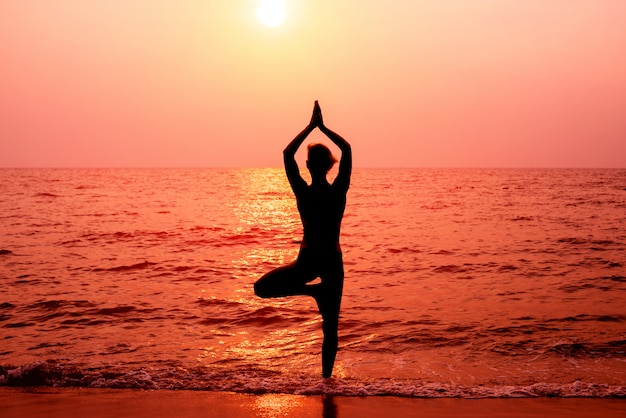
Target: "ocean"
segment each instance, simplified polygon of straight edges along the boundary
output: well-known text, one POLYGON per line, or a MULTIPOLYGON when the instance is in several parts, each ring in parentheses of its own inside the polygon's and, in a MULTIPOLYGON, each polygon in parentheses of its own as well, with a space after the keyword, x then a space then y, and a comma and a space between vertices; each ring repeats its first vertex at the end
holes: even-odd
POLYGON ((0 169, 0 386, 74 386, 106 388, 175 389, 269 393, 356 395, 393 395, 413 397, 626 397, 626 169, 354 169, 343 225, 341 241, 346 273, 339 332, 340 344, 333 379, 321 379, 321 321, 312 298, 259 299, 254 295, 253 284, 261 275, 296 258, 302 230, 294 200, 282 168, 252 169, 0 169))

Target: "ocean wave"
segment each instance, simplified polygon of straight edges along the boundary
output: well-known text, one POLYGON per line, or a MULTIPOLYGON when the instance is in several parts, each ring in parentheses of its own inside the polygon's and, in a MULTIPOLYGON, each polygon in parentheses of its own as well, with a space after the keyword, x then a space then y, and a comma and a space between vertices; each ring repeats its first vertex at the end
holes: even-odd
POLYGON ((33 197, 49 197, 54 198, 59 197, 59 196, 53 193, 45 192, 41 192, 33 195, 33 197))
POLYGON ((547 322, 586 322, 590 321, 607 322, 621 322, 626 321, 626 315, 597 315, 583 314, 579 314, 579 315, 560 318, 556 318, 547 320, 547 322))
POLYGON ((27 321, 5 323, 2 327, 11 328, 18 328, 44 324, 48 323, 49 330, 66 328, 70 326, 95 326, 116 323, 141 322, 154 319, 154 313, 161 311, 161 308, 141 308, 131 305, 105 306, 98 306, 88 301, 82 300, 41 300, 21 308, 9 303, 0 304, 0 309, 7 313, 0 313, 0 323, 9 320, 15 311, 32 312, 27 321))
POLYGON ((121 272, 145 269, 158 264, 156 263, 146 261, 139 263, 128 265, 118 266, 110 268, 96 268, 92 270, 95 272, 121 272))
POLYGON ((613 240, 603 240, 591 239, 579 237, 568 237, 562 238, 557 240, 557 242, 562 244, 579 245, 594 245, 593 249, 600 249, 599 245, 600 246, 617 246, 622 244, 613 240))
POLYGON ((416 398, 520 398, 549 397, 626 398, 626 386, 599 384, 577 380, 571 383, 538 382, 530 385, 465 385, 415 380, 339 378, 325 379, 301 373, 292 374, 266 370, 259 368, 220 368, 212 369, 202 368, 186 369, 172 364, 162 368, 116 369, 108 367, 83 369, 77 365, 60 363, 53 361, 41 361, 20 366, 0 366, 0 386, 25 387, 42 386, 141 389, 154 390, 201 390, 259 394, 266 393, 278 393, 304 395, 332 394, 338 396, 396 396, 416 398))

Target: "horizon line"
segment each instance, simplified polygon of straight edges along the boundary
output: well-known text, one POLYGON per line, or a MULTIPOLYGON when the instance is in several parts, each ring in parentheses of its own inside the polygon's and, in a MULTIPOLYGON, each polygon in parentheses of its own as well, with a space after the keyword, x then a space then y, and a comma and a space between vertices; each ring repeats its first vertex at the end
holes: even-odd
MULTIPOLYGON (((283 166, 193 166, 188 166, 0 166, 0 169, 110 169, 207 169, 283 169, 283 166)), ((577 166, 354 166, 353 169, 399 169, 401 170, 414 169, 477 169, 481 170, 488 169, 519 169, 540 170, 544 169, 548 170, 559 169, 593 169, 621 170, 626 169, 626 166, 622 167, 577 166)))

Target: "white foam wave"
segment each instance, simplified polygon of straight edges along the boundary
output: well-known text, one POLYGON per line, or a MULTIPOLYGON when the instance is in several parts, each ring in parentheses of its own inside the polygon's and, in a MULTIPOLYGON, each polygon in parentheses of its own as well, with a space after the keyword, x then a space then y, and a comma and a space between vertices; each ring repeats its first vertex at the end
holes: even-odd
POLYGON ((262 370, 212 371, 201 369, 191 370, 180 368, 157 370, 112 370, 108 369, 83 371, 79 367, 44 361, 15 367, 0 368, 0 386, 42 386, 65 387, 74 386, 98 388, 128 388, 158 390, 192 390, 223 391, 243 393, 281 393, 303 395, 366 396, 394 396, 418 398, 520 398, 545 397, 626 398, 626 386, 621 386, 578 381, 566 384, 545 382, 524 386, 507 385, 477 386, 427 382, 412 380, 335 378, 327 379, 301 374, 284 374, 262 370))

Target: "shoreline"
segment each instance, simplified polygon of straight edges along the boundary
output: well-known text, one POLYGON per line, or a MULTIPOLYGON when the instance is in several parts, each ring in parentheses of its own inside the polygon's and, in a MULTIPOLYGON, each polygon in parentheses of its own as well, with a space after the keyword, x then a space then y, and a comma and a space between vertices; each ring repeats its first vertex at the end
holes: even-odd
POLYGON ((291 417, 304 418, 308 417, 341 418, 359 417, 386 418, 390 416, 443 418, 462 417, 505 417, 510 418, 551 417, 594 418, 614 416, 626 416, 626 400, 609 398, 496 398, 474 399, 444 398, 406 398, 391 396, 379 396, 357 397, 322 395, 244 394, 229 392, 221 392, 121 389, 65 388, 35 387, 27 388, 0 387, 0 398, 3 418, 32 417, 52 418, 65 417, 117 418, 147 416, 151 418, 188 417, 291 417))

